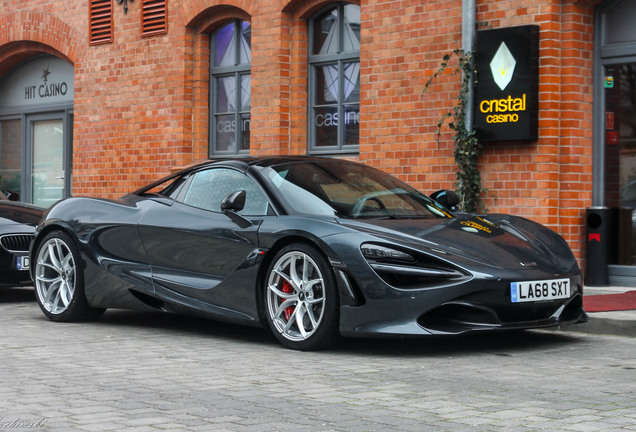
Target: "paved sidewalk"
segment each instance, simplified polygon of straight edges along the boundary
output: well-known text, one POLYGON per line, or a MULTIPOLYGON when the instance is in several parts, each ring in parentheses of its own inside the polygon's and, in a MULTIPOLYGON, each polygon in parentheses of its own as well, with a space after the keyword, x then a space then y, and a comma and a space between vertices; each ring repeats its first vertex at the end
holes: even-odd
POLYGON ((320 352, 298 352, 283 348, 267 331, 166 314, 109 310, 98 321, 76 324, 52 323, 38 309, 31 288, 2 291, 0 298, 0 432, 26 429, 53 432, 210 432, 492 432, 564 431, 569 432, 636 432, 636 339, 571 332, 533 331, 475 335, 467 337, 393 340, 345 339, 331 350, 320 352))
MULTIPOLYGON (((573 331, 595 334, 602 334, 620 336, 636 337, 636 310, 630 310, 626 311, 593 312, 588 313, 590 320, 586 323, 562 329, 564 330, 573 331)), ((624 287, 584 287, 584 295, 601 295, 618 294, 636 290, 636 288, 624 287)))

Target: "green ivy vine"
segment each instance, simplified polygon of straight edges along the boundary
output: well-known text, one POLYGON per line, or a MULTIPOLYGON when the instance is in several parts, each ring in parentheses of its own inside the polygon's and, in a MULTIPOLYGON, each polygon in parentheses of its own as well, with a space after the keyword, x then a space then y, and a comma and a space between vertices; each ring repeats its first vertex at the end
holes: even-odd
POLYGON ((481 177, 477 161, 483 152, 483 148, 476 135, 474 130, 468 128, 465 120, 469 102, 469 94, 476 81, 471 80, 475 69, 473 52, 457 49, 444 56, 439 68, 425 85, 424 92, 426 92, 436 78, 448 68, 452 58, 457 56, 458 62, 453 70, 454 74, 462 74, 462 84, 458 94, 457 103, 452 110, 443 115, 437 125, 438 143, 441 135, 441 128, 448 120, 448 126, 454 133, 454 157, 458 169, 456 186, 460 201, 460 209, 466 212, 486 211, 481 199, 481 193, 486 191, 481 186, 481 177))

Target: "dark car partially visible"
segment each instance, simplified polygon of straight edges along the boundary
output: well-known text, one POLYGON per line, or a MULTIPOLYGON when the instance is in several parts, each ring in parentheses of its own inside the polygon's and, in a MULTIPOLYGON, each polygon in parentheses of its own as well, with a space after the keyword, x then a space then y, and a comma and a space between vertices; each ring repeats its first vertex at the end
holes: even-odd
POLYGON ((9 196, 0 190, 0 286, 5 287, 24 285, 32 283, 29 273, 29 246, 36 226, 43 214, 44 210, 35 206, 19 202, 10 201, 9 196))

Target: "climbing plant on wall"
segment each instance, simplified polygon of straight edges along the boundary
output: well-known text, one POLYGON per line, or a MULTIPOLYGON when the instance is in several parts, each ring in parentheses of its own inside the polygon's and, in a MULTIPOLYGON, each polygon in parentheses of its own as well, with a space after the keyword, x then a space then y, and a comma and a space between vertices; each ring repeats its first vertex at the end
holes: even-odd
POLYGON ((437 77, 449 68, 453 56, 459 60, 452 70, 453 74, 462 75, 462 81, 456 103, 451 110, 443 114, 437 125, 437 132, 439 141, 442 126, 447 123, 449 128, 454 132, 454 156, 457 167, 457 192, 460 198, 460 208, 467 212, 486 211, 481 199, 482 188, 480 172, 478 166, 478 159, 483 153, 482 145, 478 139, 471 125, 466 125, 466 114, 469 107, 469 95, 475 83, 472 78, 474 70, 474 52, 457 49, 443 57, 440 67, 425 84, 424 92, 426 92, 437 77))

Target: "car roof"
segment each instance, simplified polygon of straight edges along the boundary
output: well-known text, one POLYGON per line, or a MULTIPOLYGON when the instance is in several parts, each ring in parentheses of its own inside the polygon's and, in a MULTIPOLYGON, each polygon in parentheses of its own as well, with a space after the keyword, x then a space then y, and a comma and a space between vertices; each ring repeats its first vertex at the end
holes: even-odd
POLYGON ((320 162, 328 161, 343 162, 351 162, 336 158, 302 155, 277 155, 275 156, 254 156, 242 158, 238 158, 215 160, 211 160, 198 165, 214 165, 225 164, 268 167, 284 163, 299 162, 297 163, 320 162))
POLYGON ((265 167, 270 167, 285 163, 291 163, 296 162, 301 163, 330 161, 346 163, 353 163, 353 162, 335 158, 300 155, 279 155, 275 156, 255 156, 208 160, 191 165, 147 185, 131 193, 134 194, 141 194, 173 178, 209 167, 222 166, 231 166, 246 171, 252 166, 265 167))
POLYGON ((252 166, 261 167, 270 167, 285 163, 301 163, 324 162, 326 161, 340 163, 356 163, 351 161, 336 158, 315 156, 297 155, 278 155, 276 156, 254 156, 238 158, 216 159, 197 163, 175 173, 176 174, 184 174, 188 172, 195 171, 208 167, 221 166, 229 166, 245 170, 252 166))

